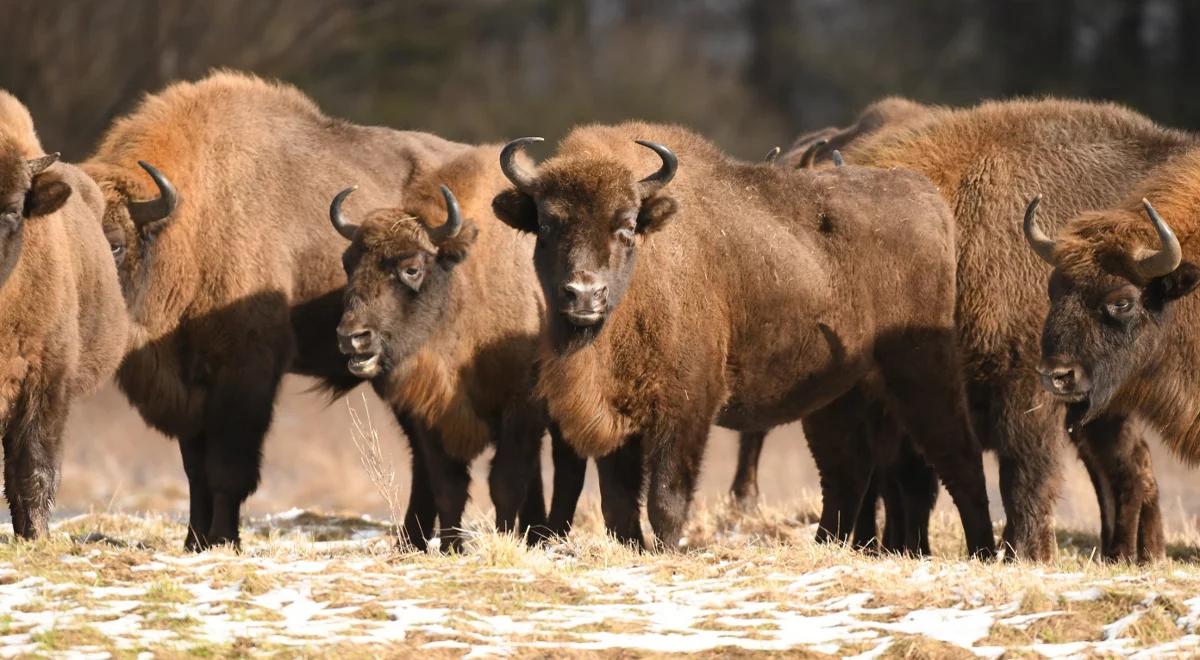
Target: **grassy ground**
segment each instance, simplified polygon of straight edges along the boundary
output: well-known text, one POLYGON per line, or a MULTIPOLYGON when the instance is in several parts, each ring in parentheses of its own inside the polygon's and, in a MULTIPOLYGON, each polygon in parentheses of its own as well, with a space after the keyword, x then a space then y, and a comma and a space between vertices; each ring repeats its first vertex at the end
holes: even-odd
POLYGON ((101 514, 82 516, 59 523, 51 540, 30 545, 0 534, 0 655, 73 655, 77 654, 235 656, 277 653, 299 656, 365 656, 414 652, 439 656, 569 656, 603 652, 625 658, 721 649, 722 654, 772 654, 918 658, 923 657, 1147 654, 1152 655, 1200 653, 1200 566, 1176 559, 1148 568, 1094 563, 1091 537, 1063 533, 1061 558, 1051 566, 966 562, 957 523, 942 515, 935 520, 933 560, 867 556, 846 548, 814 545, 810 505, 775 508, 740 517, 721 508, 695 511, 687 553, 664 555, 635 553, 604 538, 595 501, 584 504, 571 540, 531 550, 514 539, 487 532, 482 514, 470 523, 477 532, 462 557, 396 552, 381 521, 294 511, 250 522, 242 554, 222 549, 195 556, 182 551, 182 524, 162 517, 101 514))

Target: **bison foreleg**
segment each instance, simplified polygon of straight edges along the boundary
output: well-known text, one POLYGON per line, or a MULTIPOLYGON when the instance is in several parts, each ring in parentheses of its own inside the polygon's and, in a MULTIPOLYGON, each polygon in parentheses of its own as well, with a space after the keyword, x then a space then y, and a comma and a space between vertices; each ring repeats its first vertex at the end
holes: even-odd
MULTIPOLYGON (((859 519, 863 506, 875 506, 874 498, 869 503, 865 501, 875 463, 874 454, 869 443, 870 425, 863 422, 868 412, 868 405, 862 391, 856 387, 823 408, 812 413, 803 419, 804 432, 818 471, 822 495, 822 512, 816 535, 816 542, 846 543, 859 519)), ((868 537, 858 538, 860 544, 866 544, 868 537)))
POLYGON ((647 455, 649 484, 647 500, 647 514, 656 538, 656 548, 675 552, 684 549, 686 527, 691 503, 698 479, 702 459, 709 432, 709 424, 693 429, 689 423, 685 428, 676 430, 667 437, 655 439, 647 455))
POLYGON ((601 508, 606 527, 609 533, 622 543, 642 549, 646 546, 640 523, 640 508, 641 494, 644 477, 641 435, 632 435, 621 446, 610 454, 596 459, 601 495, 601 508))
POLYGON ((1092 471, 1100 473, 1093 481, 1102 481, 1108 486, 1111 508, 1109 529, 1102 528, 1102 554, 1107 560, 1124 561, 1150 561, 1161 558, 1164 554, 1161 514, 1158 507, 1158 491, 1148 447, 1142 437, 1127 420, 1120 418, 1106 418, 1095 421, 1079 431, 1073 439, 1077 441, 1081 457, 1092 471), (1143 521, 1143 512, 1149 515, 1143 521))
POLYGON ((540 444, 544 429, 540 421, 534 424, 529 415, 511 411, 504 415, 489 478, 489 487, 496 513, 496 525, 499 532, 510 533, 516 529, 517 518, 530 495, 530 485, 533 475, 537 472, 539 485, 537 495, 540 511, 539 520, 523 522, 545 525, 545 506, 540 485, 540 444))
POLYGON ((179 439, 179 446, 189 487, 189 518, 185 549, 194 552, 202 551, 210 547, 208 533, 212 525, 213 513, 213 502, 205 465, 205 445, 203 434, 191 437, 179 439))
POLYGON ((470 474, 468 464, 451 456, 447 453, 440 435, 437 431, 431 429, 418 434, 429 477, 437 512, 441 551, 449 553, 461 553, 463 548, 463 535, 461 527, 462 515, 469 497, 470 474))
POLYGON ((55 393, 35 408, 30 408, 18 419, 11 422, 4 439, 5 481, 5 493, 10 505, 15 535, 27 539, 46 538, 49 532, 49 521, 60 476, 62 441, 62 433, 66 415, 65 395, 55 393))
POLYGON ((425 431, 400 411, 394 411, 398 421, 409 444, 411 452, 411 471, 410 494, 403 524, 398 541, 402 547, 409 547, 424 552, 427 548, 427 541, 434 536, 437 511, 427 464, 423 451, 423 444, 417 436, 425 431))
POLYGON ((564 537, 568 534, 572 525, 579 498, 583 488, 586 471, 586 459, 580 455, 566 443, 557 425, 552 423, 549 428, 552 445, 552 457, 554 469, 554 483, 549 516, 547 524, 550 535, 564 537))

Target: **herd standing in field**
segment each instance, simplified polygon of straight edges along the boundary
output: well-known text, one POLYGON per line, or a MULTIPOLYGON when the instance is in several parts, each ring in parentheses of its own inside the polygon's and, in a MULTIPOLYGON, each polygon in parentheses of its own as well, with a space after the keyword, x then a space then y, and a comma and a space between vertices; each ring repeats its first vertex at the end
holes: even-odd
POLYGON ((1200 199, 1200 153, 1195 136, 1160 127, 1121 106, 1052 100, 997 102, 959 110, 891 98, 870 106, 849 128, 816 130, 760 163, 737 161, 686 128, 635 122, 577 128, 537 167, 520 152, 538 138, 474 147, 424 133, 358 126, 326 116, 299 90, 241 74, 219 73, 151 95, 110 129, 89 161, 74 168, 42 150, 27 110, 11 96, 0 96, 0 404, 7 497, 18 536, 45 537, 59 473, 62 429, 69 401, 112 376, 146 422, 178 440, 190 491, 187 549, 237 543, 240 506, 259 484, 262 446, 281 379, 286 372, 316 376, 336 396, 366 379, 393 410, 413 452, 413 479, 402 542, 423 550, 439 527, 443 550, 459 551, 471 460, 495 446, 489 483, 498 528, 537 540, 569 533, 588 457, 597 462, 605 526, 621 541, 645 547, 639 516, 644 499, 658 548, 680 548, 711 425, 742 431, 734 494, 743 507, 754 504, 758 456, 769 428, 800 419, 820 473, 823 509, 817 538, 928 554, 927 524, 940 479, 960 512, 970 556, 987 557, 995 550, 981 460, 983 447, 997 451, 1005 513, 1004 550, 1043 561, 1054 555, 1053 516, 1064 447, 1073 443, 1093 480, 1101 512, 1101 545, 1105 558, 1154 560, 1164 553, 1158 494, 1144 434, 1151 430, 1182 457, 1200 457, 1200 399, 1192 382, 1200 355, 1188 333, 1200 272, 1190 256, 1200 199), (538 457, 547 431, 553 442, 554 484, 548 516, 538 457), (876 542, 876 504, 881 497, 888 515, 876 542))

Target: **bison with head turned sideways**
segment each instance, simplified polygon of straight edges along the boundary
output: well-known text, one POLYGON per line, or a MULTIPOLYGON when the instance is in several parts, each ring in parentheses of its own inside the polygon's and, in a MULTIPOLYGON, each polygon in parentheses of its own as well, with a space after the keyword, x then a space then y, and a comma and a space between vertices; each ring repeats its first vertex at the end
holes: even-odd
POLYGON ((1194 329, 1200 321, 1200 308, 1193 293, 1200 282, 1200 255, 1197 251, 1200 229, 1200 151, 1193 151, 1172 159, 1152 172, 1120 203, 1108 209, 1082 213, 1070 219, 1052 240, 1038 227, 1036 213, 1041 198, 1035 198, 1027 207, 1025 234, 1033 251, 1053 267, 1048 286, 1050 303, 1041 338, 1042 357, 1038 370, 1043 387, 1067 408, 1067 424, 1077 428, 1111 415, 1140 417, 1179 456, 1190 463, 1200 459, 1200 395, 1194 382, 1200 365, 1200 346, 1194 329))
POLYGON ((72 398, 90 392, 112 375, 124 353, 127 323, 117 276, 101 225, 103 200, 95 183, 74 166, 58 162, 58 154, 45 155, 26 107, 8 93, 0 92, 0 359, 0 432, 3 436, 5 490, 16 535, 25 538, 45 538, 60 473, 63 428, 72 398))
POLYGON ((853 167, 795 173, 768 165, 734 162, 702 138, 680 127, 633 123, 577 128, 563 140, 556 155, 533 172, 512 157, 529 139, 515 141, 503 152, 500 163, 514 186, 492 202, 498 218, 537 237, 533 260, 547 307, 547 328, 540 354, 538 390, 567 441, 583 454, 599 458, 603 514, 609 530, 626 543, 644 544, 638 517, 644 476, 648 477, 648 514, 660 547, 679 547, 711 424, 749 430, 800 419, 863 392, 885 402, 918 440, 960 509, 971 555, 990 555, 993 543, 979 447, 968 429, 953 337, 954 254, 951 215, 934 188, 918 175, 853 167))
POLYGON ((425 461, 433 505, 406 522, 410 538, 432 533, 435 515, 440 524, 442 549, 461 550, 460 522, 468 495, 469 463, 490 445, 496 448, 489 484, 500 531, 517 529, 533 540, 543 535, 567 532, 583 482, 584 463, 551 429, 554 440, 555 484, 549 521, 545 513, 540 465, 541 440, 548 424, 543 403, 533 394, 536 349, 544 315, 530 261, 534 242, 497 221, 489 207, 493 196, 508 186, 495 164, 501 147, 480 146, 467 151, 410 183, 403 207, 377 209, 362 216, 360 225, 343 215, 340 206, 353 189, 341 192, 330 207, 333 224, 350 243, 342 257, 348 280, 337 338, 352 374, 369 379, 385 401, 427 430, 414 442, 414 457, 425 461))

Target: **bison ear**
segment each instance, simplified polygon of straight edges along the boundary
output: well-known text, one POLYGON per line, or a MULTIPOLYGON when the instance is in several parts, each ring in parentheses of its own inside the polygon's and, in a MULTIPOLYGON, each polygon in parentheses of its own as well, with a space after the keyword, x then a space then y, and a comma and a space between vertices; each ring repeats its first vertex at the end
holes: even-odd
POLYGON ((648 234, 656 232, 663 228, 678 209, 678 204, 671 196, 655 194, 643 201, 637 220, 637 233, 648 234))
POLYGON ((1158 293, 1163 301, 1169 301, 1181 298, 1192 292, 1200 281, 1200 268, 1189 262, 1183 262, 1172 272, 1155 280, 1155 286, 1159 289, 1158 293))
POLYGON ((498 219, 518 231, 537 234, 538 229, 536 204, 530 196, 513 189, 508 189, 494 197, 492 204, 493 211, 498 219))
POLYGON ((45 172, 34 176, 31 188, 26 197, 24 213, 26 218, 33 218, 51 214, 59 210, 66 202, 72 194, 72 188, 56 174, 51 172, 45 172))
POLYGON ((443 241, 438 247, 438 260, 447 267, 451 267, 459 263, 467 257, 470 248, 478 237, 478 230, 476 225, 473 221, 468 219, 463 224, 456 235, 443 241))

